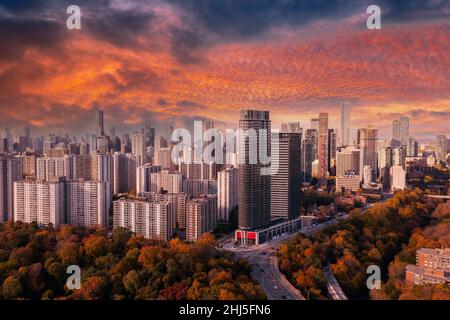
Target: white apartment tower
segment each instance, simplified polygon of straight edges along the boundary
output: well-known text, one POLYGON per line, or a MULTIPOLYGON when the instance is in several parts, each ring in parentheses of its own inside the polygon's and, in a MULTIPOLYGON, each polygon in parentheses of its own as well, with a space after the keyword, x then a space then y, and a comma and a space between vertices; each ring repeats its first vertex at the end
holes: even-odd
POLYGON ((14 182, 14 221, 20 221, 28 223, 36 222, 40 226, 47 226, 51 224, 57 229, 65 220, 65 184, 63 180, 55 181, 47 181, 26 180, 14 182))

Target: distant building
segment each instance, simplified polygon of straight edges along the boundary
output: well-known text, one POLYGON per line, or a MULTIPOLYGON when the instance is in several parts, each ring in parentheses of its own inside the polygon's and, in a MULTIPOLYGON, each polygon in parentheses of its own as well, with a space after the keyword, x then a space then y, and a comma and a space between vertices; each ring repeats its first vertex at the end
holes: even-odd
POLYGON ((448 149, 447 151, 448 144, 447 139, 445 135, 438 135, 436 139, 436 144, 437 148, 436 149, 436 157, 437 161, 447 162, 447 157, 448 149))
POLYGON ((137 167, 136 172, 136 193, 138 194, 144 192, 150 192, 152 191, 157 192, 158 190, 156 178, 154 182, 151 177, 155 177, 153 174, 161 172, 161 166, 157 165, 145 164, 146 165, 137 167))
POLYGON ((347 172, 342 175, 336 177, 336 191, 340 192, 343 191, 347 191, 356 192, 360 187, 361 177, 353 172, 347 172))
POLYGON ((404 168, 400 165, 395 165, 390 168, 391 183, 391 191, 400 190, 404 190, 406 187, 406 172, 404 168))
POLYGON ((351 118, 351 110, 349 106, 345 106, 343 102, 341 105, 341 112, 340 119, 341 123, 340 132, 340 141, 339 145, 342 146, 349 146, 351 141, 350 140, 351 118))
POLYGON ((328 178, 329 172, 328 170, 329 166, 329 158, 328 133, 329 135, 328 128, 328 113, 319 113, 319 120, 318 143, 318 173, 317 177, 320 179, 324 179, 328 178))
POLYGON ((446 284, 450 284, 450 248, 440 249, 434 249, 422 248, 416 252, 416 265, 407 265, 405 275, 406 284, 411 285, 440 284, 438 283, 446 284))

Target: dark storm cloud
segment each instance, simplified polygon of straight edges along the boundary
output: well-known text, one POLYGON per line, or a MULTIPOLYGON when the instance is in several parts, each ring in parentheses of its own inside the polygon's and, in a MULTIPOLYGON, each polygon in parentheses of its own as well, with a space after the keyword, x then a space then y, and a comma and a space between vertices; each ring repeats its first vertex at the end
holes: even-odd
POLYGON ((272 0, 199 0, 195 1, 177 0, 168 1, 183 8, 188 12, 206 29, 212 32, 225 37, 252 37, 267 31, 270 27, 284 25, 299 26, 316 19, 332 18, 337 19, 350 16, 356 13, 366 13, 367 5, 376 4, 380 6, 383 14, 387 14, 382 17, 392 21, 401 20, 413 20, 422 18, 449 17, 450 13, 450 0, 412 0, 408 1, 398 0, 383 0, 379 1, 367 0, 283 0, 276 1, 272 0))
POLYGON ((58 50, 58 47, 64 42, 64 30, 56 21, 41 20, 30 18, 10 18, 0 17, 0 59, 19 59, 24 51, 26 49, 32 47, 47 51, 58 50))

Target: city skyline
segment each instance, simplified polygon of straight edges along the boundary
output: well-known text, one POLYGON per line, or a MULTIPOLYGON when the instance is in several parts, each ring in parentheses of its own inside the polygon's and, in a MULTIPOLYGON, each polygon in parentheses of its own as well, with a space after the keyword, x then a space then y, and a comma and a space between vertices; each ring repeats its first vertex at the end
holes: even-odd
POLYGON ((133 132, 145 119, 158 124, 170 123, 177 127, 186 127, 196 119, 213 119, 219 129, 237 123, 240 108, 268 110, 273 114, 273 123, 283 123, 293 118, 303 123, 320 112, 329 112, 331 128, 339 128, 339 105, 343 102, 352 107, 352 128, 377 124, 381 137, 388 137, 392 129, 391 118, 411 117, 411 134, 420 141, 433 140, 439 134, 449 135, 444 118, 450 115, 450 96, 448 68, 450 61, 447 42, 449 38, 448 3, 427 1, 411 6, 393 1, 382 1, 382 30, 368 30, 365 26, 367 3, 355 5, 348 1, 330 1, 315 7, 307 0, 304 5, 289 1, 282 3, 264 2, 259 5, 254 1, 244 7, 238 1, 218 4, 218 9, 206 2, 201 5, 176 1, 155 1, 150 4, 135 0, 121 5, 115 2, 81 2, 82 30, 68 30, 65 26, 65 0, 59 5, 44 1, 32 4, 26 0, 20 4, 2 3, 0 12, 2 43, 0 61, 2 83, 0 87, 0 127, 15 130, 28 126, 37 133, 66 131, 70 134, 83 134, 92 132, 92 113, 97 107, 105 111, 105 123, 116 126, 118 132, 133 132), (250 28, 240 20, 246 20, 254 25, 250 28))

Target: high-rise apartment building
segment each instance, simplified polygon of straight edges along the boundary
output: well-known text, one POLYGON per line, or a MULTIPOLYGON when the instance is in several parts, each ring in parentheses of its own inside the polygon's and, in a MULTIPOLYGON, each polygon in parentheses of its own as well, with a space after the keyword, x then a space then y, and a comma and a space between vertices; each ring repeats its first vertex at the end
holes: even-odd
POLYGON ((64 177, 67 179, 73 179, 73 156, 67 155, 63 157, 45 157, 36 159, 36 178, 39 180, 44 180, 49 181, 64 177))
POLYGON ((238 190, 238 169, 234 168, 229 168, 218 172, 217 186, 218 206, 218 217, 220 221, 229 221, 231 212, 237 207, 238 202, 238 198, 237 194, 238 190))
POLYGON ((0 223, 13 219, 13 212, 14 198, 13 185, 14 183, 23 179, 23 165, 22 158, 18 157, 6 157, 0 156, 0 223))
POLYGON ((115 152, 113 156, 113 194, 123 193, 127 193, 136 188, 137 167, 137 163, 136 156, 132 154, 123 154, 119 152, 115 152))
POLYGON ((141 166, 147 163, 146 148, 146 140, 144 134, 141 132, 135 132, 132 136, 132 152, 137 158, 137 166, 141 166))
POLYGON ((111 204, 111 196, 110 183, 102 181, 85 181, 80 179, 80 180, 65 181, 66 204, 65 202, 66 218, 66 223, 76 225, 80 225, 86 227, 107 227, 109 224, 109 212, 111 204))
POLYGON ((168 201, 150 201, 142 198, 140 199, 121 199, 113 202, 113 224, 114 228, 121 227, 129 230, 137 235, 150 239, 167 241, 171 239, 173 235, 173 228, 174 206, 168 201))
POLYGON ((59 226, 65 222, 65 184, 64 180, 50 181, 26 180, 14 182, 14 221, 21 221, 27 223, 35 222, 40 226, 48 226, 51 224, 55 228, 59 228, 59 226))
POLYGON ((174 216, 172 220, 173 220, 173 228, 180 229, 186 229, 186 208, 187 202, 189 198, 186 193, 169 193, 165 191, 160 191, 158 192, 148 192, 142 193, 138 195, 140 198, 144 198, 151 202, 162 202, 166 201, 171 203, 173 207, 174 216))
POLYGON ((301 137, 301 133, 274 133, 279 135, 278 172, 271 176, 271 216, 274 218, 279 218, 292 219, 299 216, 300 190, 300 160, 301 156, 300 151, 301 137))
POLYGON ((161 172, 161 165, 155 165, 147 164, 143 166, 137 167, 136 172, 136 193, 138 194, 144 192, 150 192, 152 191, 157 192, 158 190, 157 185, 157 181, 152 181, 152 174, 161 172))
POLYGON ((217 195, 203 195, 188 201, 186 209, 186 241, 197 241, 199 237, 203 234, 209 232, 213 232, 217 226, 218 219, 217 214, 217 195))
POLYGON ((257 141, 260 141, 256 145, 252 144, 248 135, 243 134, 239 136, 239 155, 241 159, 239 167, 238 181, 239 229, 249 229, 261 227, 270 223, 270 191, 271 187, 270 182, 270 175, 265 175, 261 174, 261 170, 264 166, 259 160, 254 164, 250 163, 251 156, 258 156, 263 153, 260 149, 264 141, 267 147, 267 154, 270 154, 271 150, 270 146, 271 140, 271 123, 268 111, 246 110, 241 110, 240 114, 239 129, 245 132, 255 132, 257 141))

